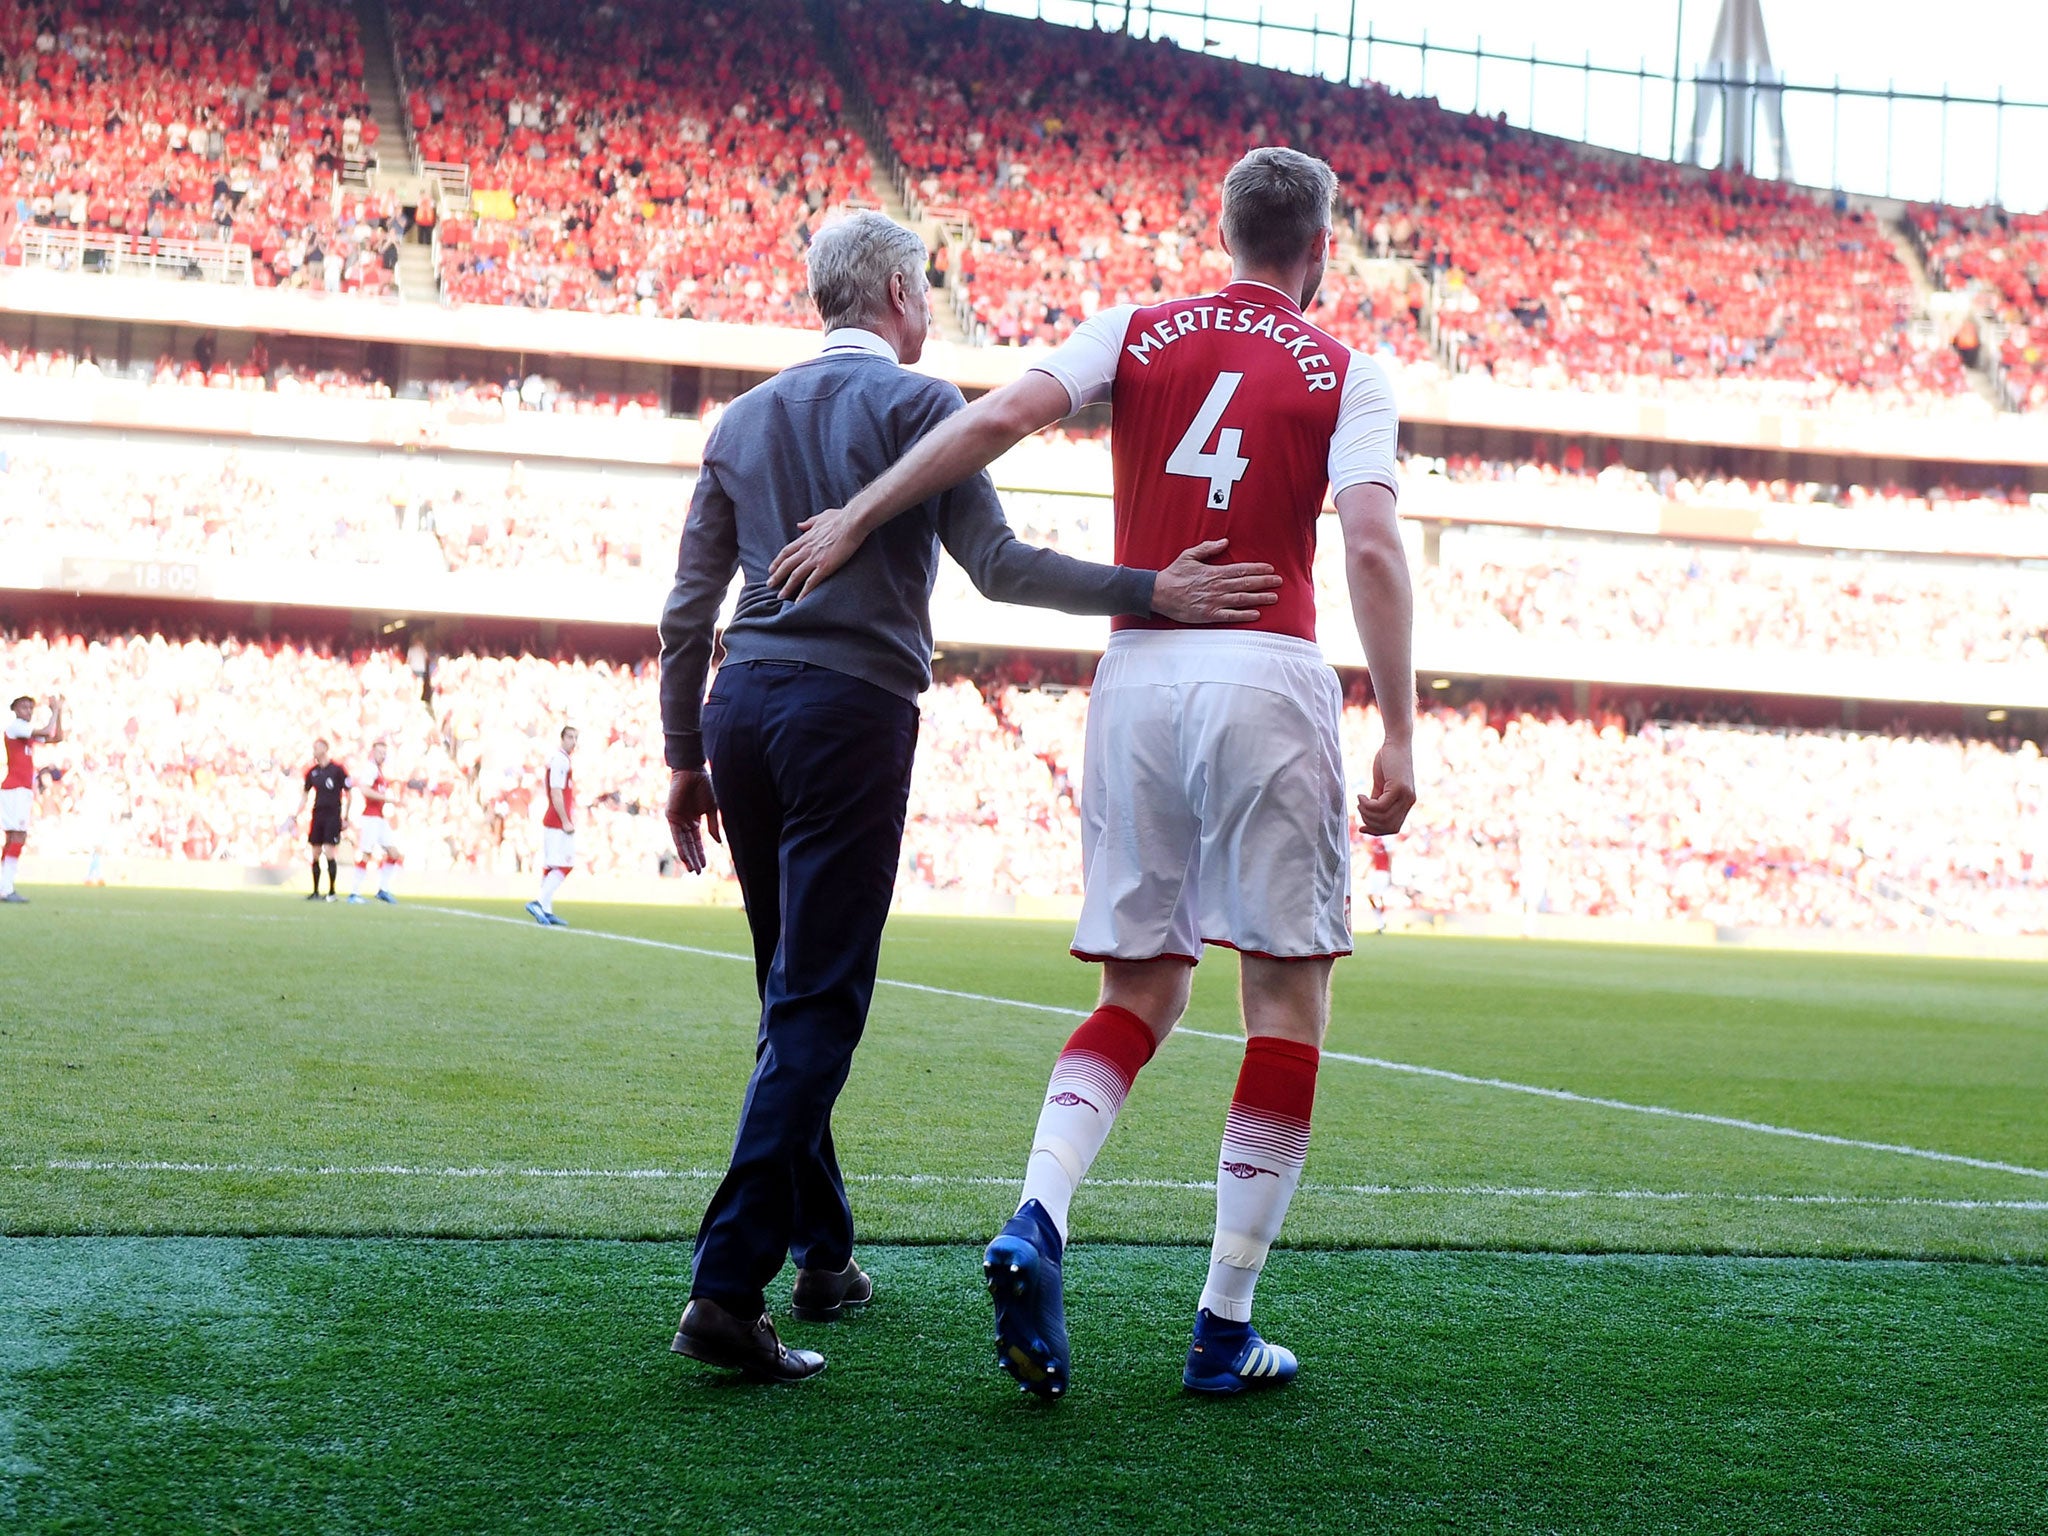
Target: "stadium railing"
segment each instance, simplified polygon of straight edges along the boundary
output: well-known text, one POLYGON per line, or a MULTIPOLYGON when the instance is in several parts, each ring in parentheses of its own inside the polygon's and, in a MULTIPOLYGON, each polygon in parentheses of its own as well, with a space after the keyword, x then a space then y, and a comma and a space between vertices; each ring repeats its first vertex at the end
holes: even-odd
POLYGON ((70 273, 199 279, 226 285, 254 286, 252 250, 246 244, 161 238, 38 226, 23 224, 18 233, 24 265, 70 273))
MULTIPOLYGON (((472 174, 470 165, 447 162, 422 161, 419 168, 421 175, 435 186, 441 200, 436 206, 442 214, 465 217, 470 213, 472 204, 472 174)), ((439 228, 437 223, 436 234, 436 260, 438 265, 439 248, 438 243, 439 228)))

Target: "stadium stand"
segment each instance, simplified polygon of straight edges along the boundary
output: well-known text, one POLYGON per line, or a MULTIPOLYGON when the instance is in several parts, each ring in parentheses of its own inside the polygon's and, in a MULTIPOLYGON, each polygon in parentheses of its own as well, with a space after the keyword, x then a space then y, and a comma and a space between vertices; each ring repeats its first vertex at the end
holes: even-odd
MULTIPOLYGON (((934 256, 989 343, 1054 342, 1097 308, 1215 285, 1215 183, 1240 149, 1279 137, 1318 150, 1340 170, 1350 228, 1315 316, 1436 402, 1408 428, 1402 504, 1426 637, 1481 661, 1423 717, 1423 808, 1394 851, 1401 902, 1411 914, 1547 913, 1772 927, 2048 932, 2038 680, 2048 649, 2048 506, 2028 421, 1984 422, 1965 365, 2001 374, 2012 405, 2048 406, 2048 222, 1993 212, 1918 208, 1907 223, 1927 272, 1983 325, 1979 355, 1926 320, 1890 227, 1868 211, 1754 181, 1612 156, 1396 97, 951 5, 768 0, 759 5, 393 0, 408 122, 424 157, 469 167, 472 203, 432 232, 449 300, 816 328, 801 291, 804 242, 833 208, 875 198, 864 127, 922 214, 973 237, 934 256), (1865 665, 1913 721, 1860 732, 1769 724, 1729 702, 1727 676, 1776 678, 1786 656, 1808 720, 1887 718, 1880 696, 1810 683, 1822 658, 1915 663, 1926 686, 1865 665), (1580 671, 1513 670, 1539 643, 1566 642, 1580 671), (1601 687, 1618 657, 1650 657, 1657 683, 1601 687), (1707 658, 1677 703, 1660 667, 1682 651, 1707 658), (1441 383, 1448 367, 1557 398, 1441 383), (1846 414, 1865 434, 1848 448, 1821 429, 1846 414), (1782 408, 1826 409, 1785 431, 1782 408)), ((274 866, 297 857, 281 823, 316 732, 349 760, 386 735, 412 800, 397 823, 410 860, 427 869, 522 873, 532 865, 538 762, 563 718, 583 723, 588 868, 650 874, 668 860, 649 664, 578 658, 546 625, 642 623, 678 540, 698 432, 532 418, 662 418, 671 394, 706 424, 751 375, 729 355, 550 350, 545 330, 583 317, 424 310, 427 321, 527 330, 394 341, 382 307, 228 295, 262 319, 151 313, 72 324, 67 309, 9 315, 0 382, 27 429, 0 440, 0 538, 49 613, 79 589, 69 557, 193 561, 236 580, 143 617, 118 585, 88 620, 0 641, 11 685, 92 700, 46 768, 36 851, 274 866), (269 636, 269 604, 319 606, 324 590, 365 636, 354 650, 269 636), (367 637, 420 614, 447 619, 449 654, 409 656, 367 637), (242 392, 313 400, 247 402, 246 440, 202 413, 242 392), (424 418, 501 424, 496 438, 434 438, 424 418), (479 623, 490 614, 531 620, 532 654, 479 623), (340 318, 292 333, 291 307, 340 318)), ((58 13, 0 1, 4 250, 86 262, 87 239, 227 240, 250 249, 256 283, 386 292, 391 248, 417 236, 390 195, 338 182, 341 160, 375 142, 354 10, 318 0, 193 0, 173 16, 124 0, 58 13)), ((929 694, 904 864, 909 883, 951 898, 1068 898, 1076 888, 1085 662, 1045 672, 1015 647, 1056 643, 961 606, 946 615, 973 663, 929 694)), ((1080 555, 1109 556, 1106 422, 1096 419, 1033 444, 999 474, 1020 533, 1080 555)), ((1377 726, 1362 697, 1346 713, 1347 764, 1363 772, 1377 726)), ((1325 611, 1342 611, 1339 572, 1319 564, 1325 611)))
MULTIPOLYGON (((567 571, 609 576, 671 567, 691 484, 685 478, 636 479, 499 462, 487 472, 435 458, 361 455, 197 441, 104 443, 73 438, 46 442, 15 440, 0 459, 0 537, 17 549, 43 547, 137 558, 271 560, 459 570, 523 568, 540 579, 567 571)), ((289 571, 273 596, 290 601, 297 594, 289 571)))
MULTIPOLYGON (((18 547, 160 559, 294 560, 457 572, 484 569, 529 573, 537 583, 561 574, 631 577, 669 568, 690 492, 688 477, 603 474, 580 468, 500 464, 488 471, 430 456, 369 456, 198 441, 107 443, 88 437, 18 438, 0 469, 0 534, 18 547)), ((1753 651, 2012 663, 2048 661, 2048 574, 2010 561, 1942 561, 1491 527, 1478 483, 1451 478, 1429 500, 1429 516, 1449 523, 1428 555, 1412 522, 1410 544, 1424 622, 1442 631, 1753 651), (1474 498, 1469 527, 1457 524, 1461 495, 1474 498)), ((1011 493, 1007 503, 1024 536, 1087 558, 1112 559, 1109 505, 1105 498, 1011 493)), ((1587 493, 1594 498, 1654 495, 1647 475, 1603 471, 1587 493)), ((1329 539, 1318 572, 1324 610, 1343 612, 1342 577, 1329 539)), ((1736 481, 1699 486, 1666 474, 1670 491, 1738 495, 1736 481)), ((1442 461, 1410 460, 1411 480, 1442 461)), ((1739 494, 1770 496, 1771 488, 1741 486, 1739 494)), ((275 598, 294 596, 285 575, 275 598)))
POLYGON ((39 234, 45 258, 84 262, 87 245, 117 239, 146 254, 155 241, 183 241, 249 248, 255 283, 375 292, 389 289, 398 229, 395 205, 362 189, 344 189, 338 178, 346 152, 374 147, 378 127, 368 116, 360 45, 353 8, 326 0, 254 7, 231 0, 188 0, 174 7, 124 0, 62 10, 10 1, 0 5, 0 52, 11 64, 0 118, 0 195, 9 206, 8 260, 23 260, 23 232, 39 234))
MULTIPOLYGON (((1898 732, 1789 730, 1598 709, 1577 717, 1550 706, 1477 703, 1425 710, 1416 747, 1423 778, 1416 823, 1397 845, 1396 881, 1409 914, 1527 911, 1789 928, 2048 931, 2048 781, 2037 744, 1898 732)), ((668 868, 653 666, 528 655, 452 654, 421 662, 431 686, 402 651, 371 647, 346 654, 288 643, 54 632, 0 642, 0 672, 26 686, 92 700, 65 745, 46 751, 36 852, 297 865, 290 817, 309 740, 326 734, 345 764, 385 737, 406 796, 395 826, 410 863, 423 870, 522 871, 533 867, 540 767, 561 722, 585 729, 576 769, 587 809, 580 852, 592 872, 650 874, 668 868)), ((905 878, 931 889, 1019 896, 1068 896, 1078 889, 1080 854, 1074 790, 1084 769, 1085 692, 1020 684, 1011 670, 944 682, 927 696, 904 855, 905 878)), ((1371 762, 1377 714, 1356 701, 1345 711, 1345 757, 1354 774, 1371 762)))
POLYGON ((236 361, 219 356, 206 366, 194 358, 160 354, 153 363, 103 365, 89 349, 75 356, 65 349, 0 347, 0 376, 82 383, 110 380, 189 389, 217 389, 350 399, 422 398, 492 415, 532 412, 627 418, 661 417, 669 414, 658 391, 603 391, 578 387, 532 368, 522 377, 515 368, 498 377, 410 379, 395 390, 390 380, 367 368, 326 367, 269 358, 267 347, 259 338, 248 355, 236 361))
POLYGON ((873 197, 865 145, 840 121, 839 89, 818 58, 800 0, 769 0, 745 7, 619 0, 600 8, 554 0, 507 9, 484 0, 401 0, 392 11, 412 90, 406 107, 424 159, 469 165, 472 215, 442 221, 436 232, 443 292, 452 300, 810 327, 817 323, 804 296, 802 251, 810 230, 829 208, 873 197))
MULTIPOLYGON (((958 6, 834 4, 835 31, 920 208, 974 234, 941 264, 967 295, 978 338, 1006 345, 1058 340, 1101 305, 1192 292, 1220 280, 1214 201, 1222 170, 1249 144, 1289 137, 1338 167, 1358 238, 1379 263, 1338 262, 1314 315, 1346 340, 1427 374, 1446 361, 1517 385, 1752 401, 1763 406, 1983 415, 1955 349, 1920 325, 1911 272, 1875 214, 1758 180, 1601 153, 1418 101, 1187 53, 1171 44, 1053 27, 958 6)), ((746 7, 625 0, 594 10, 554 0, 505 13, 482 0, 398 0, 391 17, 410 91, 402 107, 423 159, 466 167, 471 196, 431 231, 448 300, 812 327, 800 270, 807 233, 833 208, 876 199, 867 151, 801 0, 746 7)), ((123 0, 61 27, 24 4, 0 12, 0 51, 24 61, 13 126, 11 260, 33 236, 42 261, 82 261, 56 234, 223 241, 252 250, 256 282, 390 293, 401 243, 417 233, 390 193, 340 184, 341 161, 375 146, 354 11, 333 3, 261 9, 252 28, 232 0, 163 13, 123 0)), ((1937 278, 1989 284, 2006 314, 1996 350, 2016 401, 2039 386, 2038 232, 1951 210, 1920 210, 1915 228, 1945 234, 1937 278)))
MULTIPOLYGON (((920 200, 972 225, 976 237, 961 266, 976 316, 996 343, 1056 341, 1101 305, 1166 297, 1214 285, 1223 270, 1210 241, 1221 174, 1243 149, 1280 137, 1316 151, 1336 166, 1370 247, 1439 276, 1433 319, 1465 365, 1510 383, 1602 390, 1708 391, 1786 406, 1861 405, 1893 411, 1983 413, 1951 347, 1916 344, 1908 330, 1917 303, 1910 272, 1875 216, 1756 179, 1609 155, 1366 86, 1355 89, 1189 53, 1172 44, 1052 27, 957 6, 883 7, 846 0, 841 31, 920 200)), ((1425 355, 1419 303, 1359 306, 1354 280, 1340 273, 1318 316, 1345 340, 1410 360, 1425 355)))
POLYGON ((2020 411, 2048 409, 2048 214, 2016 215, 1997 209, 1964 210, 1922 205, 1910 209, 1909 220, 1933 280, 1945 290, 1971 293, 1977 313, 1997 326, 1995 348, 2008 402, 2020 411))

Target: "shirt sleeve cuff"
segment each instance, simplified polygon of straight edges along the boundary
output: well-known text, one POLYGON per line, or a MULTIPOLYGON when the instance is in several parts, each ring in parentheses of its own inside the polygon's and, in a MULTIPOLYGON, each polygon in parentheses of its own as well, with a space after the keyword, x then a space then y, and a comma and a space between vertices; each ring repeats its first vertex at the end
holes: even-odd
POLYGON ((1398 498, 1400 493, 1400 486, 1395 473, 1387 471, 1366 471, 1352 474, 1342 479, 1341 483, 1332 483, 1329 495, 1333 498, 1344 491, 1360 485, 1373 484, 1384 486, 1398 498))
POLYGON ((1119 567, 1128 580, 1128 593, 1121 611, 1134 616, 1149 617, 1154 614, 1153 601, 1158 573, 1154 570, 1119 567))
POLYGON ((671 770, 703 771, 705 761, 701 731, 665 731, 665 763, 671 770))
POLYGON ((1056 380, 1066 389, 1069 399, 1068 415, 1078 413, 1086 404, 1073 379, 1064 373, 1042 363, 1037 363, 1029 370, 1042 373, 1056 380))

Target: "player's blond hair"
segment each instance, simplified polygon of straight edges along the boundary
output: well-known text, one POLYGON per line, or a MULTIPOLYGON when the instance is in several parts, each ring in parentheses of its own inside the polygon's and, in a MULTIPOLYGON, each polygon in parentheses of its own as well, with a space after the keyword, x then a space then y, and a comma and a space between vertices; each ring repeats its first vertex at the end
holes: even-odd
POLYGON ((1252 267, 1281 267, 1299 260, 1329 230, 1336 187, 1336 175, 1324 161, 1290 148, 1271 146, 1252 149, 1232 167, 1224 179, 1221 224, 1230 249, 1237 260, 1252 267))

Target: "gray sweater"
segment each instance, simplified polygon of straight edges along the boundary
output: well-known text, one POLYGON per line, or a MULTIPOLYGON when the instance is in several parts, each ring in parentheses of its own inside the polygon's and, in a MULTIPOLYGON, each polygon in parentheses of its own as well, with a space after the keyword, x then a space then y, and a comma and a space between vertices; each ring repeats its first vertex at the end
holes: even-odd
POLYGON ((965 403, 957 388, 871 353, 837 350, 788 369, 734 401, 711 433, 681 541, 676 580, 661 617, 661 705, 668 766, 695 769, 704 764, 700 715, 718 611, 737 567, 746 579, 723 642, 727 661, 800 661, 863 679, 910 700, 930 686, 933 642, 929 606, 941 543, 989 598, 1088 614, 1149 614, 1156 573, 1080 561, 1019 542, 1005 520, 991 480, 985 473, 896 518, 872 535, 848 564, 796 604, 787 602, 765 583, 769 564, 807 516, 844 504, 965 403))

